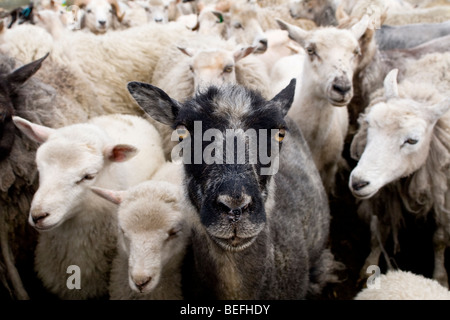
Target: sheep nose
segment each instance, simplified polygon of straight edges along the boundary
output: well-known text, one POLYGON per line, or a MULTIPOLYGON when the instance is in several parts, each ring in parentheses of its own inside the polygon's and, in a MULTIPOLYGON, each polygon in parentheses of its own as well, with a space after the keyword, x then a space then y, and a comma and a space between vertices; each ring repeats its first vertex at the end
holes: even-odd
POLYGON ((142 292, 146 285, 150 283, 152 279, 152 277, 148 276, 149 277, 145 276, 143 277, 139 277, 133 278, 133 281, 140 292, 142 292))
POLYGON ((352 186, 351 184, 353 190, 358 191, 362 189, 368 185, 370 184, 370 182, 362 180, 356 179, 355 178, 352 182, 352 186))
POLYGON ((48 215, 49 217, 49 213, 40 213, 36 215, 32 215, 32 220, 35 225, 37 225, 41 223, 48 215))
POLYGON ((106 23, 106 21, 104 20, 99 20, 98 23, 102 26, 104 26, 106 23))
POLYGON ((335 84, 337 83, 333 84, 332 89, 338 93, 342 95, 344 95, 348 93, 350 91, 351 87, 350 85, 346 84, 335 84))
POLYGON ((157 23, 162 23, 163 21, 163 19, 161 18, 156 18, 153 20, 157 23))
POLYGON ((247 195, 241 195, 240 197, 236 198, 226 195, 220 195, 217 200, 221 208, 220 208, 223 213, 225 213, 225 216, 230 223, 234 223, 238 222, 241 218, 243 212, 248 209, 251 202, 251 197, 247 195))

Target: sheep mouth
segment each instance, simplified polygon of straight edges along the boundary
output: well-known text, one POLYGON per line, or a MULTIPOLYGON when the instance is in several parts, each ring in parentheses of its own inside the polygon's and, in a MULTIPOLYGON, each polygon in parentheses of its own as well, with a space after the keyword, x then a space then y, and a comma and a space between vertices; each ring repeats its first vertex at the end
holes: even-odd
POLYGON ((362 200, 371 198, 373 196, 379 191, 377 190, 370 192, 359 192, 352 189, 352 194, 357 198, 362 200))
POLYGON ((235 235, 231 236, 233 237, 227 238, 221 238, 213 236, 212 237, 212 238, 216 244, 217 244, 223 249, 227 251, 238 252, 236 251, 241 251, 249 247, 256 240, 256 236, 245 238, 239 237, 235 235))
POLYGON ((346 98, 340 99, 329 98, 329 102, 334 106, 341 107, 346 106, 350 101, 350 99, 344 99, 346 98))

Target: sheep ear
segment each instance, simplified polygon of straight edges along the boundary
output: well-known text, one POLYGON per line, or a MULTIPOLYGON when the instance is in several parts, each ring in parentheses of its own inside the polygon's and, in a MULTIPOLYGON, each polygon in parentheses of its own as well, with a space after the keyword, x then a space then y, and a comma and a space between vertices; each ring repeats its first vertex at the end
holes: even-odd
POLYGON ((384 82, 385 98, 388 100, 394 98, 398 98, 399 94, 398 93, 398 86, 397 81, 398 69, 392 69, 387 75, 384 80, 384 82))
POLYGON ((49 53, 47 53, 44 57, 27 64, 13 71, 7 76, 7 80, 9 88, 9 93, 13 93, 24 83, 33 75, 39 70, 41 66, 43 61, 48 57, 49 53))
POLYGON ((293 25, 290 24, 284 21, 279 19, 275 19, 282 30, 284 30, 288 31, 289 37, 293 40, 297 42, 303 47, 305 44, 305 40, 308 34, 308 31, 304 30, 297 26, 293 25))
POLYGON ((179 102, 169 97, 164 91, 159 88, 146 83, 138 82, 129 82, 127 87, 130 93, 142 109, 155 120, 167 125, 171 126, 175 120, 177 116, 181 106, 179 102))
POLYGON ((211 11, 218 19, 217 23, 223 23, 225 19, 223 13, 219 11, 214 10, 212 11, 211 11))
POLYGON ((284 117, 285 116, 286 116, 292 104, 294 97, 295 94, 296 80, 297 79, 293 78, 288 85, 275 96, 275 97, 270 101, 276 105, 280 106, 284 117))
POLYGON ((186 48, 178 46, 177 47, 181 52, 190 57, 193 57, 195 54, 195 50, 191 48, 186 48))
POLYGON ((89 188, 94 192, 94 193, 103 198, 113 203, 118 205, 122 202, 126 195, 126 191, 122 191, 110 190, 93 186, 89 188))
POLYGON ((51 128, 33 123, 27 120, 17 116, 12 117, 15 126, 27 136, 34 141, 41 143, 45 142, 48 138, 55 130, 51 128))
POLYGON ((116 144, 118 145, 110 146, 106 147, 104 151, 104 156, 111 161, 116 162, 123 162, 127 161, 136 155, 138 151, 138 149, 133 146, 125 144, 116 144))
POLYGON ((438 103, 429 107, 429 114, 431 114, 433 118, 434 121, 437 121, 439 119, 446 113, 450 110, 450 98, 446 98, 444 99, 438 103))
POLYGON ((367 29, 369 25, 370 19, 368 15, 367 14, 363 16, 360 21, 353 26, 352 25, 351 30, 356 39, 358 39, 358 40, 363 36, 367 29))
POLYGON ((355 136, 354 136, 350 146, 350 154, 351 158, 357 161, 359 160, 361 156, 364 151, 367 141, 367 126, 361 126, 355 136))
POLYGON ((249 46, 247 47, 241 48, 237 50, 233 53, 235 63, 252 53, 253 53, 256 48, 256 46, 249 46))

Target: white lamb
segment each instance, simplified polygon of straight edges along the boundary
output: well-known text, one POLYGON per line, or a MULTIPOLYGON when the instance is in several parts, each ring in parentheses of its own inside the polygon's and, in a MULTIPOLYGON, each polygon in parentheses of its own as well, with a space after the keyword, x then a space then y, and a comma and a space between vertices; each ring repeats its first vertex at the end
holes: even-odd
POLYGON ((100 196, 118 205, 118 220, 119 230, 117 248, 118 253, 113 262, 109 287, 111 300, 128 299, 152 300, 161 299, 182 299, 181 282, 181 267, 189 237, 190 230, 189 225, 180 205, 180 201, 182 197, 181 176, 181 164, 166 163, 163 175, 169 171, 177 179, 172 179, 174 183, 169 182, 172 178, 162 177, 165 181, 148 180, 124 191, 116 191, 93 187, 93 191, 100 196))
POLYGON ((107 295, 110 266, 116 250, 116 220, 114 212, 117 208, 107 201, 99 199, 88 189, 91 185, 105 188, 123 190, 150 178, 164 162, 160 138, 155 128, 142 118, 130 115, 108 115, 94 118, 87 122, 54 129, 32 123, 22 118, 14 117, 14 122, 19 129, 33 140, 41 144, 36 153, 36 161, 39 174, 39 187, 34 195, 30 210, 29 223, 40 232, 35 255, 35 268, 38 276, 48 290, 62 299, 87 299, 100 298, 107 295), (65 285, 68 277, 67 271, 69 266, 78 266, 81 272, 80 279, 81 289, 71 290, 65 285))
POLYGON ((300 127, 311 150, 316 165, 321 175, 324 185, 328 192, 333 192, 335 176, 339 166, 345 164, 342 154, 344 143, 348 128, 348 112, 346 107, 353 96, 352 80, 353 74, 357 66, 357 57, 360 53, 360 48, 358 42, 359 38, 364 34, 368 26, 369 18, 366 16, 349 30, 326 27, 308 31, 282 21, 277 20, 281 28, 287 30, 291 38, 299 43, 306 51, 307 57, 303 59, 303 70, 299 70, 298 76, 298 82, 301 86, 297 88, 292 106, 288 114, 300 127))
POLYGON ((424 276, 407 271, 396 270, 392 270, 376 278, 374 285, 364 289, 357 294, 354 299, 357 300, 450 300, 450 291, 441 285, 435 280, 424 277, 424 276))

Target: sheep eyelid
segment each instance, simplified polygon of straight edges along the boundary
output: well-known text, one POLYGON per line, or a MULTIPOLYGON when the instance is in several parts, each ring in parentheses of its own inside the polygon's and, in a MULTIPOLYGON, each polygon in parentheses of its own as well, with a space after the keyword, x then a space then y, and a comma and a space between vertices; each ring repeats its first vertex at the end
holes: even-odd
POLYGON ((181 229, 171 228, 173 229, 171 229, 167 232, 168 238, 167 236, 167 240, 170 240, 178 236, 178 235, 181 231, 181 229))
POLYGON ((418 143, 418 139, 410 138, 409 138, 405 140, 403 144, 404 145, 408 144, 410 145, 414 145, 418 143))
POLYGON ((233 70, 233 66, 229 65, 227 66, 225 66, 225 68, 223 70, 224 73, 231 73, 233 70))
POLYGON ((76 182, 76 184, 79 184, 84 181, 89 180, 93 180, 95 178, 96 174, 85 174, 81 179, 76 182))

